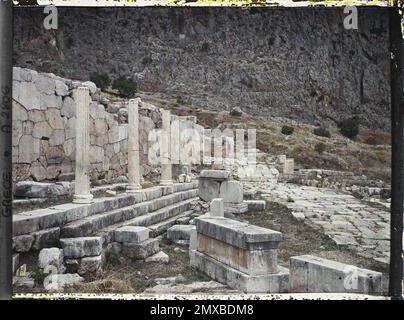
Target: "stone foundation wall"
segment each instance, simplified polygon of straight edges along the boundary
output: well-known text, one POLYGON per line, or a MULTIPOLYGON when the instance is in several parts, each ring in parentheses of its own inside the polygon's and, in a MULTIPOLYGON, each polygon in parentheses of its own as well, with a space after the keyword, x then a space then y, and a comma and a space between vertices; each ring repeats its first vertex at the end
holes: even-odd
MULTIPOLYGON (((127 172, 127 143, 128 131, 126 101, 116 102, 110 102, 102 96, 99 89, 91 82, 83 82, 65 79, 51 74, 39 73, 33 70, 14 67, 13 90, 13 176, 14 182, 26 180, 45 181, 74 180, 75 146, 75 103, 72 93, 75 88, 83 85, 89 87, 92 100, 90 107, 90 176, 92 180, 116 180, 127 172)), ((150 146, 148 142, 149 131, 161 127, 161 110, 148 103, 142 102, 139 109, 140 115, 140 156, 143 176, 158 168, 148 165, 148 153, 150 146)), ((195 124, 195 120, 180 116, 181 123, 188 128, 196 127, 200 130, 204 128, 195 124)))

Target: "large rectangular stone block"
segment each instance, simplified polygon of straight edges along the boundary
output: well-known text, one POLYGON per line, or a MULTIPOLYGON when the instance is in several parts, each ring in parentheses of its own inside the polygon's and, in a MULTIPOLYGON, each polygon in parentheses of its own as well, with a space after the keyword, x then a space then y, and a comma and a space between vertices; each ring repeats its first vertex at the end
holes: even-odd
POLYGON ((259 250, 246 250, 206 236, 202 234, 197 234, 197 251, 205 254, 237 270, 249 275, 263 275, 278 272, 277 259, 277 249, 259 250))
POLYGON ((145 259, 150 256, 156 253, 160 250, 159 247, 159 241, 160 240, 152 238, 154 239, 149 239, 143 242, 138 244, 136 243, 124 243, 122 247, 122 254, 126 256, 135 260, 138 260, 145 259))
POLYGON ((225 284, 234 289, 247 293, 284 293, 288 292, 289 270, 279 266, 279 271, 273 274, 259 275, 249 275, 239 271, 198 251, 190 251, 190 260, 191 266, 203 272, 213 279, 221 283, 225 284))
POLYGON ((149 234, 150 230, 148 228, 139 226, 125 226, 115 230, 114 234, 114 238, 115 242, 126 243, 140 243, 148 239, 149 239, 149 234))
POLYGON ((353 293, 376 294, 381 294, 382 290, 382 273, 355 267, 354 266, 309 255, 291 257, 290 262, 290 292, 301 293, 353 293))
POLYGON ((276 249, 279 243, 282 239, 282 233, 272 230, 226 218, 210 217, 205 215, 195 219, 197 230, 197 232, 206 236, 226 243, 237 247, 249 250, 263 250, 276 249))
POLYGON ((95 256, 99 256, 102 251, 102 237, 80 237, 78 238, 72 238, 60 239, 61 246, 64 252, 65 258, 78 258, 95 256))

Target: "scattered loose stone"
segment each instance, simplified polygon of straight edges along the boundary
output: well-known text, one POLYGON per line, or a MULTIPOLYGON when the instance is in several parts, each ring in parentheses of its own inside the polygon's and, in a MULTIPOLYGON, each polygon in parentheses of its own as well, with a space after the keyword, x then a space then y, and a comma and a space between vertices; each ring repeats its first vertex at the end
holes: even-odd
POLYGON ((99 256, 102 251, 102 241, 101 237, 80 237, 78 238, 71 238, 61 239, 60 242, 63 249, 64 255, 67 258, 79 258, 91 256, 99 256))
POLYGON ((65 272, 65 266, 63 265, 63 261, 64 257, 63 254, 63 250, 58 248, 45 248, 47 249, 42 249, 39 254, 38 263, 39 267, 46 273, 56 273, 61 274, 65 272))
POLYGON ((56 275, 50 274, 52 275, 47 276, 44 281, 44 287, 46 291, 51 292, 62 292, 66 289, 78 284, 84 282, 84 278, 83 278, 77 274, 61 274, 63 275, 57 274, 56 275))
POLYGON ((30 290, 34 288, 35 284, 35 282, 33 278, 29 276, 14 276, 13 279, 13 285, 14 287, 26 290, 30 290))
POLYGON ((168 264, 170 259, 168 255, 162 251, 159 252, 145 259, 147 260, 144 261, 148 262, 152 262, 163 263, 168 264))

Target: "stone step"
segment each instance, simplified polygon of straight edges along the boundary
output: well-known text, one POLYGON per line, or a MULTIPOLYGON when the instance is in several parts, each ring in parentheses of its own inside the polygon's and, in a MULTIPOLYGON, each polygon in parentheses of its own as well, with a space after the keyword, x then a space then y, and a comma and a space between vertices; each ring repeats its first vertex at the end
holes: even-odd
POLYGON ((107 212, 90 216, 83 219, 71 222, 65 225, 61 229, 61 238, 80 237, 90 235, 111 225, 115 225, 121 222, 129 220, 144 215, 149 212, 155 211, 178 202, 190 199, 197 195, 197 189, 184 191, 171 194, 149 201, 139 203, 107 212))
POLYGON ((23 235, 49 228, 59 227, 71 222, 83 219, 90 216, 118 209, 159 198, 168 195, 196 189, 198 186, 198 181, 193 181, 189 183, 176 183, 171 186, 158 186, 141 190, 139 192, 131 194, 126 193, 120 194, 116 197, 112 198, 107 197, 99 198, 95 198, 91 204, 76 204, 70 203, 62 204, 42 209, 30 210, 13 215, 13 236, 23 235))
POLYGON ((190 204, 199 198, 195 197, 172 205, 170 205, 155 211, 117 224, 112 225, 100 231, 98 235, 102 235, 107 242, 111 242, 114 230, 123 226, 139 226, 152 227, 154 230, 151 231, 150 236, 154 237, 159 234, 160 231, 164 232, 165 223, 170 224, 172 218, 174 221, 173 225, 178 218, 182 217, 182 213, 187 212, 190 208, 190 204), (161 225, 157 224, 161 223, 161 225))
POLYGON ((177 224, 177 220, 181 218, 188 217, 193 213, 193 210, 190 210, 166 220, 153 225, 147 227, 150 229, 150 236, 152 237, 156 237, 164 233, 171 227, 177 224))

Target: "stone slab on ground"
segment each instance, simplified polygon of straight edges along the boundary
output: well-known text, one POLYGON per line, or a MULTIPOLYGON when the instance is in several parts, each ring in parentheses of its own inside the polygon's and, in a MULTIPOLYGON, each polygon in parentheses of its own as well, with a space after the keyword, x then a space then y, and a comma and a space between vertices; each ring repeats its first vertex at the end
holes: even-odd
POLYGON ((278 273, 256 276, 251 276, 230 267, 204 254, 197 251, 190 251, 190 260, 191 266, 203 272, 213 279, 221 283, 225 284, 234 289, 247 293, 284 293, 288 292, 289 280, 289 270, 280 266, 278 273))
POLYGON ((54 274, 56 275, 50 274, 52 275, 47 276, 44 281, 44 287, 46 291, 51 292, 63 292, 65 289, 70 288, 82 282, 84 282, 84 278, 83 278, 77 274, 54 274))
POLYGON ((262 200, 244 200, 244 203, 246 203, 248 208, 248 211, 251 212, 260 211, 264 211, 266 207, 266 201, 262 200))
POLYGON ((169 256, 165 253, 162 251, 159 252, 151 256, 146 258, 145 261, 146 262, 150 262, 161 263, 168 264, 170 260, 169 256))
POLYGON ((234 214, 236 215, 248 212, 248 206, 246 203, 242 202, 243 203, 225 203, 224 211, 225 215, 228 214, 234 214))
POLYGON ((152 255, 156 253, 160 250, 159 245, 159 241, 160 240, 151 238, 143 242, 138 244, 134 243, 124 243, 122 246, 122 254, 132 259, 137 260, 143 260, 152 255))
POLYGON ((115 242, 126 243, 140 243, 148 239, 149 239, 149 234, 150 230, 148 228, 139 226, 126 226, 118 228, 114 232, 114 238, 115 242))
POLYGON ((356 267, 342 263, 308 255, 301 256, 291 257, 290 262, 290 292, 328 293, 353 293, 382 294, 382 273, 356 267))
POLYGON ((77 238, 71 238, 61 239, 60 241, 63 251, 65 258, 81 258, 86 257, 97 256, 101 255, 103 242, 101 237, 81 237, 77 238))
POLYGON ((193 225, 175 225, 173 226, 167 230, 167 239, 174 241, 181 240, 190 240, 190 235, 192 231, 192 230, 196 230, 196 227, 193 225))

